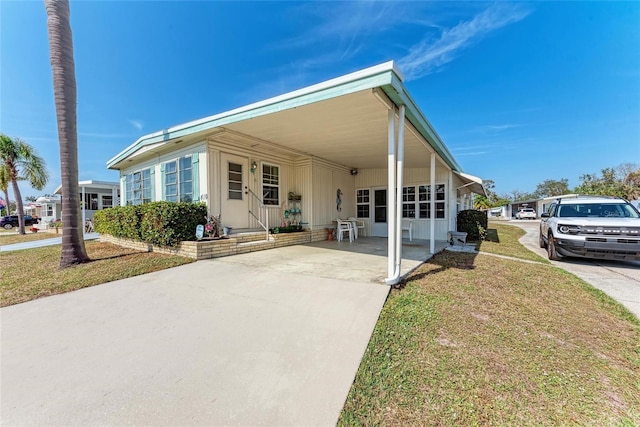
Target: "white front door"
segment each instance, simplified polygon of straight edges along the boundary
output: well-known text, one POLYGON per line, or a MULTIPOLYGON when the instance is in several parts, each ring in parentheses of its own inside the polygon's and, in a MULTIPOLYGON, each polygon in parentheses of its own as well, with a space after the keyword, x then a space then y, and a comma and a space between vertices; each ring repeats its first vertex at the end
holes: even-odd
POLYGON ((247 188, 248 160, 247 158, 224 153, 221 154, 222 170, 221 183, 221 221, 223 226, 229 226, 235 228, 248 228, 249 224, 249 212, 247 188))
POLYGON ((372 188, 373 196, 372 200, 373 206, 373 221, 371 227, 371 235, 379 237, 387 237, 388 233, 387 214, 388 216, 387 191, 387 187, 381 188, 372 188))

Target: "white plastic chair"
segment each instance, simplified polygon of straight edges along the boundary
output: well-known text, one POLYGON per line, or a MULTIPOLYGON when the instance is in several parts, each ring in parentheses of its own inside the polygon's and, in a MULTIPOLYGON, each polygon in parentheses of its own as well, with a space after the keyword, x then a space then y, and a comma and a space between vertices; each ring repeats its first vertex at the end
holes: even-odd
POLYGON ((351 221, 353 229, 354 229, 354 238, 357 240, 361 232, 364 237, 365 226, 365 222, 354 217, 349 217, 348 220, 351 221), (362 232, 359 231, 359 229, 362 229, 362 232))
POLYGON ((351 222, 346 220, 336 219, 337 226, 336 230, 337 240, 342 241, 345 232, 347 232, 349 236, 349 241, 353 243, 353 228, 351 222))
POLYGON ((401 228, 402 232, 407 231, 409 236, 409 240, 412 241, 412 231, 413 219, 403 219, 402 222, 402 226, 401 228))

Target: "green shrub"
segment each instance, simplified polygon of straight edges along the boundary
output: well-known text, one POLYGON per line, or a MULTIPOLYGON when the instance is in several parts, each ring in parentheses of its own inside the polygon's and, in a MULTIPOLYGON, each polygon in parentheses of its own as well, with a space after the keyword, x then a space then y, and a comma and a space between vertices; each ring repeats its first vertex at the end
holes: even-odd
POLYGON ((94 213, 93 221, 95 231, 102 234, 108 234, 117 237, 137 240, 141 240, 140 227, 140 206, 119 206, 107 209, 101 210, 94 213))
POLYGON ((99 233, 109 234, 115 237, 132 239, 162 246, 176 246, 180 241, 195 240, 196 225, 206 223, 207 208, 205 204, 180 202, 176 203, 160 201, 134 206, 120 206, 99 211, 94 214, 94 229, 99 233))
POLYGON ((477 210, 463 210, 457 214, 457 230, 460 232, 467 232, 467 240, 474 241, 480 240, 486 236, 486 230, 488 227, 488 220, 487 215, 485 212, 477 210))

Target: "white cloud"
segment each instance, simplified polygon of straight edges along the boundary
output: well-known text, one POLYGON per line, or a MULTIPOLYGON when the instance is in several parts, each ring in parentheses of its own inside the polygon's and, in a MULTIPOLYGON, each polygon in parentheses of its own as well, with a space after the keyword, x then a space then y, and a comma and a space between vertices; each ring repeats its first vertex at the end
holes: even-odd
POLYGON ((398 61, 398 65, 405 75, 407 80, 413 80, 435 72, 442 66, 455 58, 459 51, 472 45, 485 35, 495 30, 525 18, 530 12, 520 4, 503 2, 505 3, 495 3, 469 20, 448 29, 443 29, 437 39, 427 38, 410 48, 409 53, 398 61))
POLYGON ((129 123, 134 126, 137 130, 142 130, 143 128, 143 124, 140 120, 130 119, 129 118, 129 123))
POLYGON ((382 2, 370 1, 341 2, 311 2, 292 9, 291 18, 298 21, 302 19, 310 23, 306 30, 287 40, 281 40, 271 48, 279 49, 313 48, 314 56, 303 61, 295 66, 316 68, 327 64, 334 64, 354 57, 371 48, 370 44, 375 36, 398 28, 402 25, 411 25, 419 27, 441 28, 424 16, 423 9, 431 10, 435 8, 435 3, 423 2, 382 2), (322 50, 317 48, 321 44, 330 44, 331 48, 325 51, 326 53, 318 55, 322 50))
POLYGON ((475 127, 468 132, 475 133, 498 133, 507 130, 521 127, 524 125, 518 124, 504 124, 500 125, 486 125, 475 127))

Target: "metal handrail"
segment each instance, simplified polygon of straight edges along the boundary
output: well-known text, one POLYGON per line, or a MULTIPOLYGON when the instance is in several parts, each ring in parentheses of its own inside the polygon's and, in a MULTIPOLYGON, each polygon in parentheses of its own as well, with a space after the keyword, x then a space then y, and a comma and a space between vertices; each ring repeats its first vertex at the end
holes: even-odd
POLYGON ((264 229, 266 233, 266 239, 264 240, 269 240, 269 226, 268 228, 269 220, 269 215, 268 217, 269 209, 263 204, 262 200, 250 189, 246 188, 246 192, 244 193, 251 195, 254 201, 254 203, 257 202, 258 208, 258 215, 255 214, 250 207, 249 212, 257 221, 264 229))

